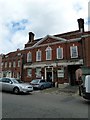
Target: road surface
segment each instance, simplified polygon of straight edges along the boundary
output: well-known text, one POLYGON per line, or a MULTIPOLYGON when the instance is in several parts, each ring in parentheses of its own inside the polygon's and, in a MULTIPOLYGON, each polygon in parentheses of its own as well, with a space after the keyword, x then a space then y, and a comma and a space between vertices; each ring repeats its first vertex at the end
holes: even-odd
POLYGON ((3 93, 2 96, 2 117, 5 118, 88 118, 89 110, 90 103, 86 101, 82 98, 77 95, 73 95, 59 94, 53 94, 37 92, 35 91, 36 92, 32 92, 32 94, 25 95, 16 95, 8 93, 3 93))

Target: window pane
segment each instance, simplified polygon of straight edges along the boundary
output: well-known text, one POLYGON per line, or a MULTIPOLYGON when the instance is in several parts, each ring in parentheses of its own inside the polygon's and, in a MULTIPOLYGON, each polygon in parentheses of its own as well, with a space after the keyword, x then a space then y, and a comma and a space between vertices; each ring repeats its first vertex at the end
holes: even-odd
POLYGON ((18 67, 20 67, 20 59, 18 62, 18 67))
POLYGON ((5 68, 7 68, 7 62, 5 62, 5 68))
POLYGON ((41 78, 41 68, 36 68, 36 78, 41 78))
POLYGON ((9 67, 11 67, 11 62, 9 62, 9 67))
POLYGON ((64 76, 64 68, 60 68, 62 69, 58 69, 57 73, 58 71, 58 78, 63 78, 64 76))
POLYGON ((52 50, 49 46, 46 50, 46 60, 51 60, 51 52, 52 50))
POLYGON ((62 59, 63 57, 63 48, 57 48, 57 59, 62 59))
POLYGON ((32 69, 27 69, 27 76, 31 77, 32 75, 32 69))
POLYGON ((71 54, 71 58, 77 58, 78 56, 77 46, 72 46, 71 48, 70 46, 71 54))
POLYGON ((27 62, 31 62, 32 60, 32 55, 30 51, 28 54, 27 52, 27 62))
POLYGON ((36 54, 36 61, 41 61, 41 51, 37 51, 36 54))
POLYGON ((13 65, 13 67, 16 67, 16 64, 14 60, 13 65))

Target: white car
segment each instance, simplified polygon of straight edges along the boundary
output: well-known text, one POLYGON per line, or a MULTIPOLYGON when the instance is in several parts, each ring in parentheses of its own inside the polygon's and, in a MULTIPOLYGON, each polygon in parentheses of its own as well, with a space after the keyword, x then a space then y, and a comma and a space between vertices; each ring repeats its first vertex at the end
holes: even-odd
POLYGON ((85 80, 82 87, 83 98, 90 100, 90 75, 86 75, 85 78, 85 80))
POLYGON ((9 91, 14 93, 17 94, 21 92, 26 93, 32 92, 33 90, 33 86, 28 83, 22 83, 18 81, 14 78, 0 78, 0 87, 2 90, 3 91, 9 91))

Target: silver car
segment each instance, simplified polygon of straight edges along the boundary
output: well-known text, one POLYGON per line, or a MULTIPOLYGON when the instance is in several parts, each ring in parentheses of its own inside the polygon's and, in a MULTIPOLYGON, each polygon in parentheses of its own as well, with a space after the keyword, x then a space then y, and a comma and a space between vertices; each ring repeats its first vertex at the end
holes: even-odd
POLYGON ((0 78, 0 90, 2 86, 2 91, 9 91, 14 93, 17 94, 21 92, 26 93, 32 92, 33 90, 33 86, 27 83, 22 83, 18 81, 14 78, 0 78))
POLYGON ((52 86, 52 82, 47 82, 46 80, 40 79, 35 79, 30 82, 30 83, 33 87, 35 89, 41 89, 42 90, 46 88, 51 88, 52 86))

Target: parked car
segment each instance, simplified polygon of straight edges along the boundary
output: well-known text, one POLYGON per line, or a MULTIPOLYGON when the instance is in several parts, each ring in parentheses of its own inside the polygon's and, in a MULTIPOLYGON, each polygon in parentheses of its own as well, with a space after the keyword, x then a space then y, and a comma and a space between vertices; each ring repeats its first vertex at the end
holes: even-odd
POLYGON ((81 90, 83 98, 88 99, 86 100, 90 100, 90 75, 86 75, 85 78, 85 79, 81 87, 83 89, 81 90))
POLYGON ((28 93, 33 91, 33 89, 32 85, 28 84, 30 83, 21 83, 21 80, 20 82, 18 81, 14 78, 0 78, 0 88, 2 88, 2 91, 7 91, 12 92, 16 94, 21 93, 19 92, 28 93))
POLYGON ((43 90, 43 89, 52 87, 52 82, 47 82, 46 80, 40 79, 35 79, 30 82, 30 83, 33 87, 35 89, 39 89, 43 90))

